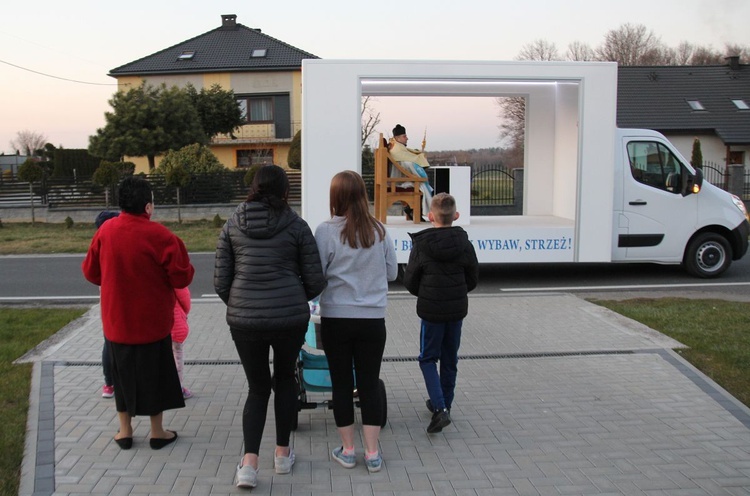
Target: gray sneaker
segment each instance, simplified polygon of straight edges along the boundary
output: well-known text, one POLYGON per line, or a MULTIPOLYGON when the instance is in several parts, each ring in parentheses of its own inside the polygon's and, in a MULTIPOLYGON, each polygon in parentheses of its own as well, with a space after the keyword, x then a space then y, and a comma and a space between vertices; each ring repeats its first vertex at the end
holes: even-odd
POLYGON ((257 470, 249 465, 238 465, 235 479, 235 483, 237 487, 244 488, 253 488, 257 486, 257 470))
POLYGON ((280 456, 275 456, 274 461, 274 465, 276 474, 286 474, 290 473, 294 464, 295 460, 295 455, 291 447, 288 457, 280 456))
POLYGON ((356 455, 347 455, 343 454, 343 447, 339 447, 332 450, 332 455, 333 459, 346 468, 354 468, 356 464, 356 455))
POLYGON ((382 457, 379 451, 376 457, 370 458, 365 457, 365 462, 368 472, 371 473, 379 472, 382 467, 382 457))

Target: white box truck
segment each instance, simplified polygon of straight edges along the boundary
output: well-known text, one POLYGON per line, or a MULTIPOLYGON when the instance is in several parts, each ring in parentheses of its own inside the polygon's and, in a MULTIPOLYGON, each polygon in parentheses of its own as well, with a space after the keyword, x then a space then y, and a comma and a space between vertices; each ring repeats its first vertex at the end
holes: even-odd
MULTIPOLYGON (((699 277, 716 277, 747 252, 750 226, 742 200, 704 181, 700 170, 695 170, 662 134, 648 130, 616 128, 617 65, 613 63, 578 62, 476 62, 307 60, 303 61, 302 214, 313 228, 329 217, 327 197, 331 177, 342 169, 361 170, 360 109, 362 96, 523 96, 527 101, 523 215, 503 216, 470 216, 470 206, 459 204, 463 227, 474 245, 481 263, 603 262, 648 262, 683 265, 689 273, 699 277)), ((407 262, 411 244, 409 234, 430 225, 409 223, 402 217, 393 216, 386 223, 401 264, 407 262)))

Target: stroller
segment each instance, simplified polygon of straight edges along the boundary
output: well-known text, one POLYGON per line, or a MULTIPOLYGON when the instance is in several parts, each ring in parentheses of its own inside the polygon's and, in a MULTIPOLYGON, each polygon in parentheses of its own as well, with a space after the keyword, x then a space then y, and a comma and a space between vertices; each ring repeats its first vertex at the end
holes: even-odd
MULTIPOLYGON (((297 362, 295 379, 297 391, 297 414, 304 409, 314 409, 321 405, 330 409, 334 407, 331 399, 324 399, 318 402, 311 400, 307 393, 330 393, 332 389, 330 373, 326 356, 321 353, 315 353, 308 351, 303 347, 300 351, 297 362)), ((320 317, 316 313, 316 305, 311 302, 311 317, 305 337, 305 345, 312 350, 322 350, 323 346, 320 337, 320 317)), ((387 410, 386 389, 383 380, 379 378, 378 392, 380 396, 382 408, 382 423, 380 427, 384 427, 387 421, 387 410)), ((298 414, 293 419, 292 430, 296 430, 298 426, 298 414)), ((355 406, 360 407, 356 389, 354 390, 355 406)))

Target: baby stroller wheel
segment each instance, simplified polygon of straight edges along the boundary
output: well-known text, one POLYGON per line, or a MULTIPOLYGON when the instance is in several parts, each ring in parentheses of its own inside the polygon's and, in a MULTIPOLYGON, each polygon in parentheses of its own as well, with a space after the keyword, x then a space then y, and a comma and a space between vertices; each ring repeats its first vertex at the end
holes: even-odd
POLYGON ((380 396, 382 412, 381 419, 382 417, 381 428, 386 426, 387 420, 387 403, 386 390, 384 382, 382 379, 379 379, 378 392, 380 396))

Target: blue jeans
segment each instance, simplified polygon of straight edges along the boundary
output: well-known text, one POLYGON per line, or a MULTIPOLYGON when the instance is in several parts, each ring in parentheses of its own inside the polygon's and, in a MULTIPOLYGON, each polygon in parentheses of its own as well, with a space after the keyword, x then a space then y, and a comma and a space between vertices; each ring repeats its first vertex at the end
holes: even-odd
POLYGON ((462 325, 462 320, 450 322, 438 323, 422 320, 420 335, 420 353, 418 359, 430 400, 434 409, 451 408, 454 396, 457 373, 458 351, 460 345, 462 325), (438 361, 440 365, 439 374, 437 366, 438 361))

